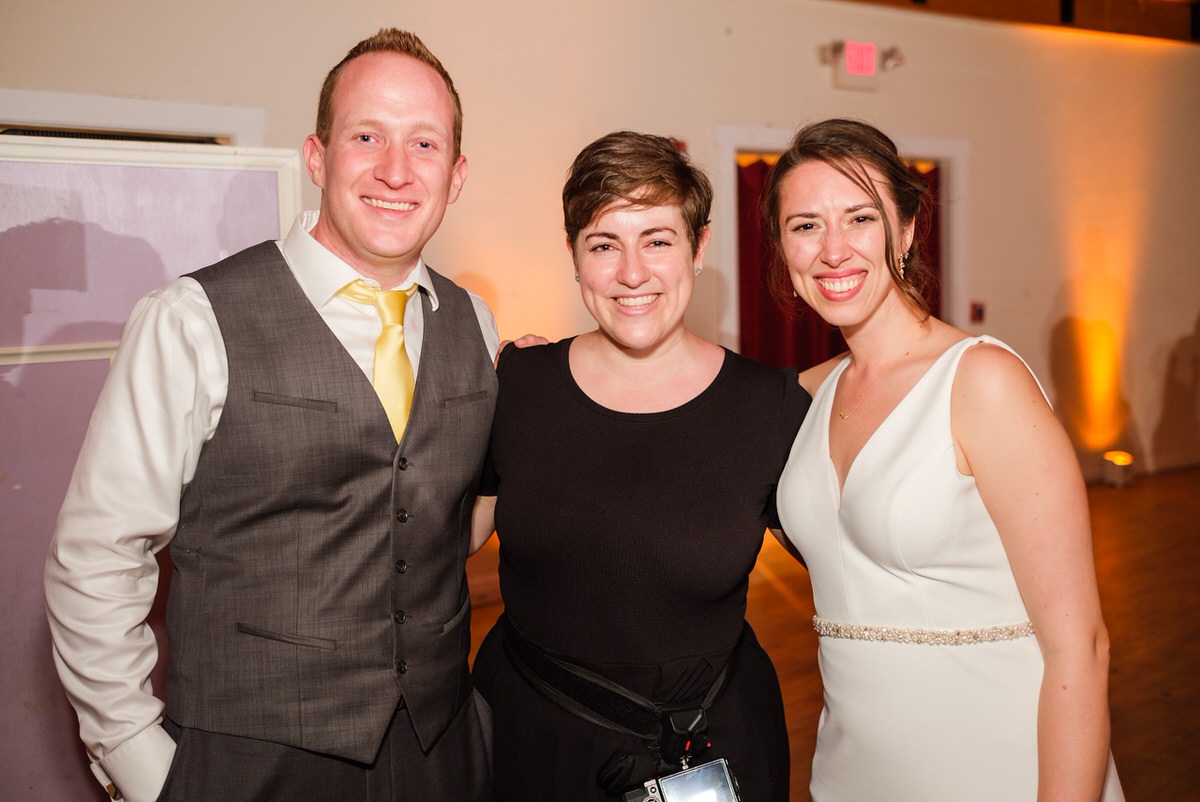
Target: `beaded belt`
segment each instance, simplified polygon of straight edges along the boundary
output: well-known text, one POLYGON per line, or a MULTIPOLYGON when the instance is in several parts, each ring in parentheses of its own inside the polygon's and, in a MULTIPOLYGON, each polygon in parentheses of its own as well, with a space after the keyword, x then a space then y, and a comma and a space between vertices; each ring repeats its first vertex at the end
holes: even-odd
POLYGON ((814 628, 819 636, 825 637, 880 642, 949 646, 965 645, 1012 640, 1034 635, 1034 628, 1029 620, 1017 624, 974 629, 941 630, 860 625, 835 622, 814 615, 814 628))

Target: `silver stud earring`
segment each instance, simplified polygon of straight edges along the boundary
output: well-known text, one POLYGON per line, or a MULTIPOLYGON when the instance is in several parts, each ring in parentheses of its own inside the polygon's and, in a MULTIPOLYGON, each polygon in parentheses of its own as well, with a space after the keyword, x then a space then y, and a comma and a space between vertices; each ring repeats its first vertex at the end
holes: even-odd
POLYGON ((579 274, 575 274, 574 277, 574 282, 579 283, 581 279, 579 274))
POLYGON ((695 268, 695 272, 696 276, 700 276, 703 270, 703 266, 698 266, 695 268))

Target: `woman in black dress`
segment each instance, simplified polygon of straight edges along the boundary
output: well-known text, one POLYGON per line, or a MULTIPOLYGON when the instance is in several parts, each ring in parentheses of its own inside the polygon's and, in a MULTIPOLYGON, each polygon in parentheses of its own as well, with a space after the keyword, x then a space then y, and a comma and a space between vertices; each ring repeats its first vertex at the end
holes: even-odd
POLYGON ((688 331, 683 318, 709 242, 710 183, 667 138, 619 131, 591 143, 574 161, 563 194, 567 239, 584 303, 599 327, 555 344, 505 351, 499 363, 500 388, 487 475, 477 510, 475 548, 499 531, 501 588, 507 612, 488 635, 475 661, 474 681, 495 712, 495 799, 609 800, 679 768, 682 755, 693 765, 726 758, 747 801, 788 799, 789 751, 782 702, 774 668, 744 619, 748 579, 773 512, 774 487, 810 399, 797 383, 796 370, 779 371, 741 357, 688 331), (642 706, 620 702, 622 691, 665 708, 704 709, 704 721, 676 737, 642 706))

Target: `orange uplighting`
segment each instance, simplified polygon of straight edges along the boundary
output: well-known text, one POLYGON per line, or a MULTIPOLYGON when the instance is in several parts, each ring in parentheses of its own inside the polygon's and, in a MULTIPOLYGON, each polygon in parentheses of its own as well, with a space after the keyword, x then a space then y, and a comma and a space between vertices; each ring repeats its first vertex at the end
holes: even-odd
POLYGON ((1096 451, 1112 446, 1118 442, 1128 422, 1121 396, 1120 379, 1121 351, 1117 326, 1124 323, 1124 315, 1118 320, 1110 319, 1078 325, 1072 333, 1076 339, 1073 350, 1080 362, 1077 367, 1080 383, 1079 406, 1075 423, 1080 441, 1088 450, 1096 451))
POLYGON ((1114 465, 1123 467, 1131 465, 1133 461, 1132 455, 1128 451, 1114 450, 1110 450, 1103 454, 1103 459, 1114 465))
POLYGON ((1105 177, 1097 177, 1091 166, 1105 157, 1086 141, 1072 142, 1073 153, 1059 165, 1064 239, 1064 316, 1073 319, 1077 378, 1082 383, 1076 390, 1079 404, 1076 435, 1081 445, 1095 453, 1118 446, 1129 424, 1129 405, 1123 394, 1122 382, 1134 290, 1142 264, 1144 245, 1140 239, 1146 229, 1147 203, 1137 186, 1144 156, 1133 155, 1105 177), (1098 220, 1121 219, 1121 226, 1099 225, 1098 220))
MULTIPOLYGON (((1132 433, 1129 364, 1132 310, 1139 307, 1137 297, 1146 283, 1149 232, 1153 231, 1154 199, 1148 194, 1146 176, 1155 172, 1155 147, 1114 149, 1113 142, 1156 142, 1162 124, 1160 116, 1151 114, 1125 115, 1112 119, 1110 135, 1097 136, 1077 124, 1090 101, 1082 94, 1042 95, 1026 113, 1031 138, 1054 143, 1053 156, 1031 168, 1026 177, 1049 195, 1056 249, 1046 257, 1044 285, 1054 291, 1051 325, 1063 338, 1053 345, 1064 349, 1052 357, 1061 360, 1056 396, 1071 402, 1061 411, 1077 445, 1098 458, 1105 451, 1127 445, 1132 433)), ((1174 44, 1130 37, 1118 39, 1103 34, 1054 36, 1054 48, 1032 49, 1045 62, 1030 69, 1062 70, 1077 52, 1082 62, 1095 57, 1100 48, 1140 52, 1176 48, 1174 44)), ((1175 101, 1167 84, 1148 82, 1139 89, 1147 106, 1169 109, 1175 101)), ((1030 28, 1027 34, 1039 43, 1051 34, 1030 28)))

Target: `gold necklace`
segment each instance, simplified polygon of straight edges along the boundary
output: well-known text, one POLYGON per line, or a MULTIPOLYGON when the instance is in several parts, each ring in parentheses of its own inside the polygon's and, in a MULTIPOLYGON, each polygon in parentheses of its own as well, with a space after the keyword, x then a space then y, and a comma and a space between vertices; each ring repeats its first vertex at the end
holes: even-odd
POLYGON ((842 420, 846 420, 860 408, 865 399, 865 395, 859 394, 858 403, 848 412, 843 409, 837 413, 842 420))

